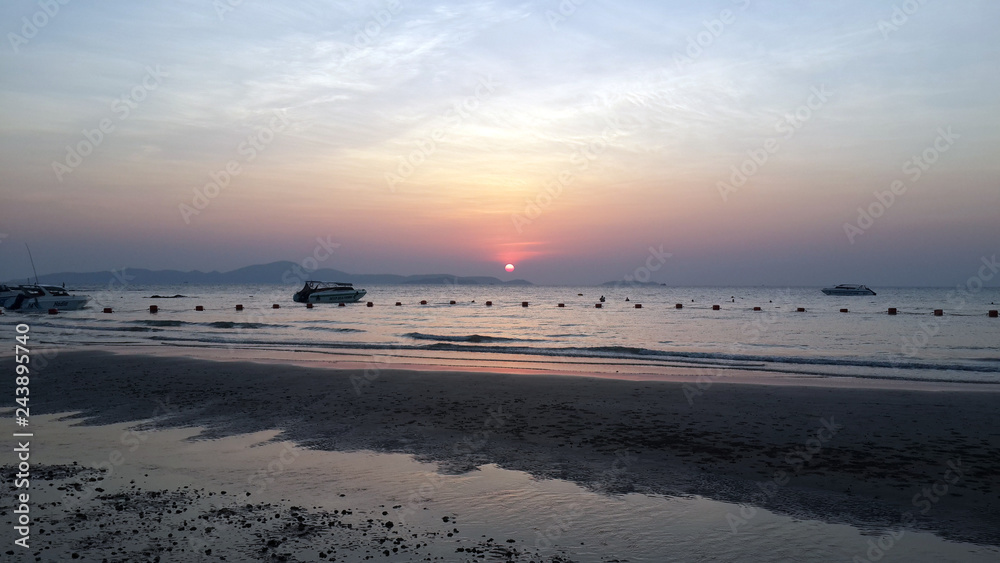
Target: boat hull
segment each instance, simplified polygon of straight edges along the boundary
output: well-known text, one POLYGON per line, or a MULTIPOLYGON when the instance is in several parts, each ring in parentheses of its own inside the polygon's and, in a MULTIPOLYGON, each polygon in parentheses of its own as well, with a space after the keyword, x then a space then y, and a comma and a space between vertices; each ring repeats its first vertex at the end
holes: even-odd
POLYGON ((870 289, 862 290, 839 290, 826 288, 821 291, 826 295, 847 296, 873 296, 877 294, 870 289))
POLYGON ((308 296, 305 301, 307 303, 349 303, 357 302, 366 295, 367 291, 363 289, 360 289, 348 292, 344 291, 326 292, 316 292, 308 296))
POLYGON ((89 302, 89 297, 79 296, 62 297, 44 296, 38 297, 27 297, 22 300, 18 301, 17 297, 11 297, 6 299, 3 304, 4 308, 11 310, 27 312, 40 312, 55 309, 62 311, 66 311, 83 309, 89 302))

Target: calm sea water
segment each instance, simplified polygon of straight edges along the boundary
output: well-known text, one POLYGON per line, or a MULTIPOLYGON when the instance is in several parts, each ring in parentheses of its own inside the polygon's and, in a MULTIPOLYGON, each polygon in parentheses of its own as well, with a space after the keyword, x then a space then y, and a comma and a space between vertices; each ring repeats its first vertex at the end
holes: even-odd
POLYGON ((296 288, 281 286, 130 286, 125 290, 79 287, 76 292, 93 296, 89 308, 54 316, 11 313, 0 316, 0 327, 29 319, 35 340, 54 346, 123 346, 146 345, 217 348, 237 352, 244 349, 357 355, 363 361, 429 363, 447 365, 564 368, 605 373, 642 373, 675 366, 700 368, 710 375, 717 367, 780 373, 977 382, 1000 382, 1000 319, 988 318, 987 312, 1000 306, 1000 287, 973 291, 942 288, 876 288, 878 296, 836 297, 823 295, 818 288, 685 288, 658 286, 638 288, 413 285, 369 286, 364 302, 340 307, 320 304, 311 309, 290 300, 296 288), (149 296, 177 294, 186 296, 167 300, 149 296), (607 298, 601 309, 594 308, 601 294, 607 298), (899 309, 896 317, 885 314, 889 306, 899 309), (932 311, 944 308, 944 317, 934 317, 932 311), (149 314, 149 305, 158 305, 159 313, 149 314), (113 307, 113 314, 103 314, 103 307, 113 307))

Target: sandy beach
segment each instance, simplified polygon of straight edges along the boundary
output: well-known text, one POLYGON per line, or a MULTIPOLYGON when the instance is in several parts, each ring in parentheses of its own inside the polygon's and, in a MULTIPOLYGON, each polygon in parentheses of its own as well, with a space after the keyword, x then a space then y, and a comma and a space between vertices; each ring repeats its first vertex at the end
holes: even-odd
MULTIPOLYGON (((61 353, 33 379, 32 416, 74 412, 72 423, 113 428, 115 437, 142 420, 141 429, 189 433, 185 440, 222 440, 264 432, 309 451, 405 453, 422 462, 434 462, 443 475, 461 475, 485 466, 523 472, 535 478, 563 480, 608 497, 630 494, 676 497, 700 497, 741 506, 718 523, 734 533, 750 528, 757 508, 799 519, 850 525, 877 536, 891 530, 925 531, 951 541, 1000 546, 1000 433, 995 424, 1000 398, 995 386, 939 386, 936 390, 863 388, 683 381, 649 382, 552 375, 311 368, 298 366, 77 351, 61 353)), ((36 467, 37 488, 49 482, 115 509, 73 512, 51 500, 49 534, 34 539, 53 553, 98 555, 111 522, 133 512, 141 524, 131 536, 162 535, 122 554, 120 561, 139 553, 171 560, 206 556, 185 545, 165 557, 171 540, 153 529, 187 528, 197 519, 229 522, 226 549, 214 548, 215 557, 254 551, 263 561, 278 556, 305 561, 319 557, 348 561, 361 552, 424 561, 417 548, 451 536, 451 526, 404 528, 420 508, 405 498, 387 507, 345 505, 336 510, 312 509, 306 498, 270 505, 258 494, 265 475, 247 467, 237 480, 243 489, 226 491, 239 508, 204 507, 208 495, 197 482, 168 488, 155 481, 156 467, 145 468, 150 482, 122 491, 89 492, 87 481, 103 478, 82 455, 78 463, 36 467), (407 544, 401 552, 375 548, 398 540, 407 544), (324 530, 325 552, 309 539, 324 530), (69 525, 78 532, 68 535, 50 534, 69 525)), ((475 550, 501 560, 573 560, 571 555, 550 555, 499 537, 466 544, 470 552, 447 550, 460 559, 475 550)), ((4 521, 12 522, 10 510, 4 506, 4 521)))

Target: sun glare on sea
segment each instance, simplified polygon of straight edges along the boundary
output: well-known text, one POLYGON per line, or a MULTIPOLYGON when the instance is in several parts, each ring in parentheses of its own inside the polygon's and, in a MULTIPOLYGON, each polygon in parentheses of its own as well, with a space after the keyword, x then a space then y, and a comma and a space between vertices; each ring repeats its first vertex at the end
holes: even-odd
POLYGON ((515 267, 513 264, 509 263, 507 265, 506 263, 505 270, 508 272, 513 272, 515 268, 515 267))

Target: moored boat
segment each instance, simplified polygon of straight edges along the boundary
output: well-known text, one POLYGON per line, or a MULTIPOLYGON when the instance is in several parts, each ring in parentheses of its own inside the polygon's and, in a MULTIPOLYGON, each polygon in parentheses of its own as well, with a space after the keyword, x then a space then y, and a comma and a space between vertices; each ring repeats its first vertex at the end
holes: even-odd
POLYGON ((852 296, 857 296, 868 295, 873 296, 877 293, 864 285, 846 284, 842 284, 831 288, 823 288, 822 292, 827 295, 852 296))
POLYGON ((366 290, 354 288, 351 283, 335 282, 306 281, 304 287, 293 295, 293 301, 301 303, 347 303, 356 302, 366 295, 366 290))
POLYGON ((76 310, 84 308, 90 300, 90 296, 70 294, 64 287, 48 285, 36 284, 32 285, 21 285, 14 288, 3 286, 0 290, 0 299, 4 308, 15 311, 46 311, 50 309, 65 310, 76 310))

